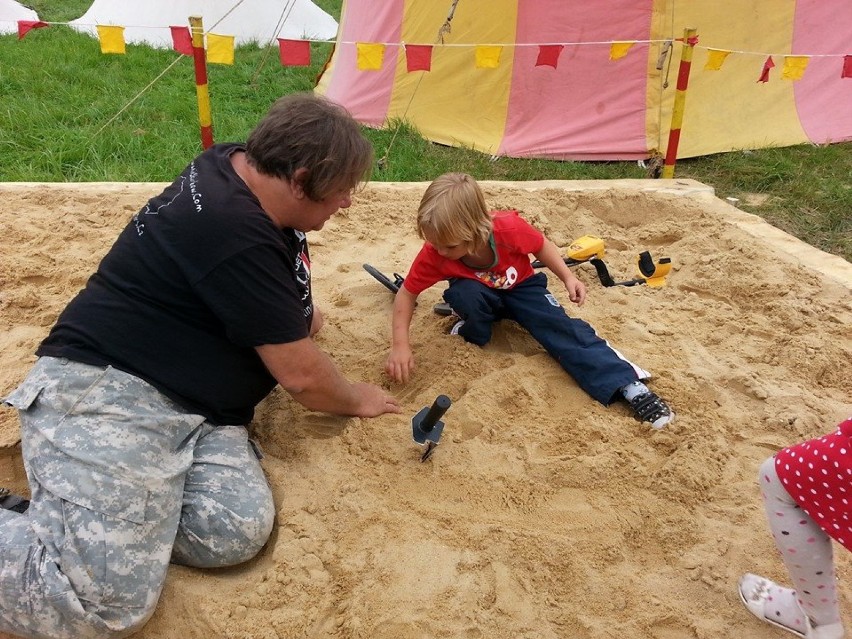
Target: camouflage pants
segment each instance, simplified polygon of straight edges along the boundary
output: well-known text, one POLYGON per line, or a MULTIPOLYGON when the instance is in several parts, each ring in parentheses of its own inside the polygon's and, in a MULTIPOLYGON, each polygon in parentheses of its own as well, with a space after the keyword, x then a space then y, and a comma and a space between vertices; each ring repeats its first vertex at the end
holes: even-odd
POLYGON ((25 381, 5 401, 19 410, 24 462, 31 488, 31 508, 23 515, 0 509, 0 630, 23 636, 78 639, 124 637, 139 629, 153 615, 170 561, 190 566, 215 567, 237 564, 254 556, 267 540, 272 528, 274 509, 270 490, 243 426, 214 427, 199 415, 189 414, 144 381, 110 367, 100 368, 54 358, 40 358, 25 381))

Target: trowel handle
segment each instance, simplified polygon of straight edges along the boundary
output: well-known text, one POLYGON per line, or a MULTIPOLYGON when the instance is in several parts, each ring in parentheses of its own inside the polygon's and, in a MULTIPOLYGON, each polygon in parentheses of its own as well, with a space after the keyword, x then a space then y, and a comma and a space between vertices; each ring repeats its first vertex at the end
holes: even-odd
POLYGON ((439 395, 433 403, 419 425, 420 430, 424 432, 428 432, 432 430, 436 424, 449 408, 451 404, 450 398, 445 395, 439 395))

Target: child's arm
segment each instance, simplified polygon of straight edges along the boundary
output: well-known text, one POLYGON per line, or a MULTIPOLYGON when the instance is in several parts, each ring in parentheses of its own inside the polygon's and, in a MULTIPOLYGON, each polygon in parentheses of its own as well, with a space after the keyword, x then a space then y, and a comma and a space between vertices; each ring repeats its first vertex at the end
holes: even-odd
POLYGON ((565 263, 558 249, 553 242, 545 238, 541 249, 533 255, 556 275, 563 283, 569 295, 569 299, 579 306, 582 305, 586 297, 586 289, 584 284, 573 275, 565 263))
POLYGON ((385 368, 388 375, 398 382, 407 383, 414 368, 414 360, 409 341, 409 329, 416 303, 417 296, 401 286, 395 297, 392 314, 392 339, 391 350, 385 368))

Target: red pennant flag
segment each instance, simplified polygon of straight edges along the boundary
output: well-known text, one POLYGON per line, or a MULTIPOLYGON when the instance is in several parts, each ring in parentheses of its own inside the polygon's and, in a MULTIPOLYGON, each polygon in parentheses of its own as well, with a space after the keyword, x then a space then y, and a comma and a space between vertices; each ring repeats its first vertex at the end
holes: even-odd
POLYGON ((769 81, 769 73, 771 68, 775 67, 775 64, 771 56, 768 56, 766 61, 764 64, 762 72, 758 82, 762 82, 765 83, 769 81))
POLYGON ((23 38, 30 30, 49 26, 48 23, 41 21, 34 21, 20 20, 17 21, 18 35, 19 40, 23 38))
POLYGON ((540 45, 537 60, 535 66, 550 66, 557 69, 558 59, 564 47, 563 45, 540 45))
POLYGON ((408 72, 419 71, 431 71, 432 45, 405 45, 405 50, 408 72))
POLYGON ((852 78, 852 55, 846 55, 844 57, 843 70, 842 68, 841 78, 852 78))
POLYGON ((188 27, 182 26, 169 26, 173 43, 173 49, 180 54, 191 56, 193 55, 191 35, 188 27))
POLYGON ((279 46, 280 61, 283 66, 310 66, 310 41, 306 40, 296 40, 284 39, 278 38, 279 46))

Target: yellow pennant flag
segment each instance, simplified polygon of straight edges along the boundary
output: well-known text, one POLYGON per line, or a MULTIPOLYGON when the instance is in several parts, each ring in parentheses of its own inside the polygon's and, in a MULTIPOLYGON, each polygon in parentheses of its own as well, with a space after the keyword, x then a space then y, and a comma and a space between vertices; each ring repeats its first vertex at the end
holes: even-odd
POLYGON ((789 80, 796 81, 801 79, 809 62, 809 56, 785 56, 782 72, 782 78, 789 80))
POLYGON ((708 58, 703 70, 717 71, 720 70, 727 57, 731 52, 726 50, 708 49, 708 58))
POLYGON ((635 43, 633 42, 614 42, 611 44, 609 60, 617 60, 623 58, 627 54, 630 49, 635 43))
POLYGON ((380 43, 357 43, 357 66, 358 70, 367 71, 371 71, 380 70, 382 66, 385 49, 385 45, 380 43))
POLYGON ((234 36, 230 36, 211 34, 207 34, 207 59, 209 63, 230 65, 234 65, 234 36))
POLYGON ((502 49, 502 46, 477 46, 475 52, 475 64, 476 68, 498 68, 502 49))
POLYGON ((102 54, 125 54, 126 50, 124 36, 124 26, 116 26, 96 25, 99 38, 101 50, 102 54))

